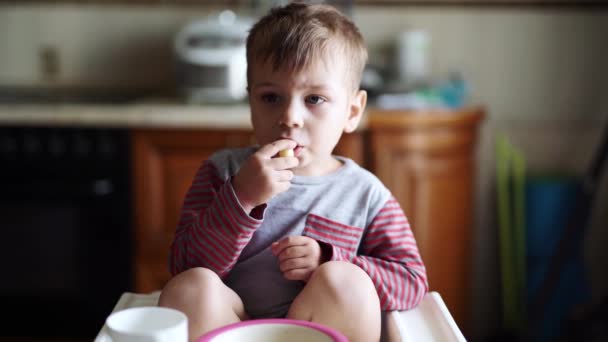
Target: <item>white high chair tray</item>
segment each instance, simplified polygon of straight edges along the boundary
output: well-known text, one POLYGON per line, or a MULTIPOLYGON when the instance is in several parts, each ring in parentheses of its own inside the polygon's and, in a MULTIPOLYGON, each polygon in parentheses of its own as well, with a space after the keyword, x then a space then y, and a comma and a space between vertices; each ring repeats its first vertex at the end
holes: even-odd
MULTIPOLYGON (((390 313, 391 317, 397 322, 397 326, 401 337, 401 342, 429 342, 433 341, 450 342, 455 341, 462 342, 466 340, 456 324, 438 292, 428 292, 417 307, 411 310, 405 311, 395 311, 390 313)), ((148 294, 142 294, 127 292, 123 293, 114 308, 112 312, 120 311, 126 308, 157 305, 160 291, 156 291, 148 294)), ((109 342, 111 341, 107 334, 105 323, 94 342, 109 342)))
POLYGON ((416 308, 406 311, 394 311, 390 313, 397 323, 397 325, 402 342, 433 341, 440 341, 453 342, 451 341, 464 342, 466 340, 455 322, 438 292, 428 292, 416 308))

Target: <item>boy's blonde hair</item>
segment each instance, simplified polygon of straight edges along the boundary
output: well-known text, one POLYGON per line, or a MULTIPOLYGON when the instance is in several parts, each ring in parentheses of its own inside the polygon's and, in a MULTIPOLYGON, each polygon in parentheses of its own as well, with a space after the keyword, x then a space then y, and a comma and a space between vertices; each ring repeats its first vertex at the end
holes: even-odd
POLYGON ((296 72, 300 71, 308 67, 314 62, 330 56, 346 63, 348 77, 354 90, 359 89, 362 73, 367 60, 367 50, 361 33, 352 21, 343 14, 333 7, 321 4, 311 5, 300 3, 292 3, 285 6, 273 8, 270 13, 260 19, 251 29, 247 41, 248 82, 252 81, 250 69, 255 62, 265 63, 270 62, 275 70, 282 68, 296 72), (330 48, 337 49, 335 56, 331 55, 330 48))

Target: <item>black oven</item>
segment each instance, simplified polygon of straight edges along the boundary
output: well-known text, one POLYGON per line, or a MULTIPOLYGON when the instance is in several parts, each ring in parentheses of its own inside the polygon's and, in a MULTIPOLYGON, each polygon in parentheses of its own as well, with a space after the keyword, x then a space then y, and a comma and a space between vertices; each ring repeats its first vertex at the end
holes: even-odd
POLYGON ((60 127, 0 127, 0 273, 0 305, 5 313, 0 334, 1 341, 28 336, 64 340, 92 340, 123 291, 132 291, 132 239, 130 219, 129 144, 128 131, 119 129, 60 127))

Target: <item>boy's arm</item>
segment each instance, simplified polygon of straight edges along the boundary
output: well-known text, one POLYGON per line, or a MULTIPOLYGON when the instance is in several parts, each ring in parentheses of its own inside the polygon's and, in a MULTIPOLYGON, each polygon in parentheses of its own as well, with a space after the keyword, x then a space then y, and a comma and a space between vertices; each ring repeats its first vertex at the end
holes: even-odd
POLYGON ((260 212, 253 211, 252 216, 247 215, 241 207, 232 187, 231 179, 222 180, 215 166, 207 160, 199 169, 185 197, 180 216, 179 222, 171 248, 169 259, 169 271, 174 275, 193 267, 203 267, 213 270, 221 277, 225 276, 233 267, 244 248, 250 240, 254 232, 262 221, 251 216, 262 217, 260 212))
POLYGON ((422 299, 428 290, 426 271, 418 250, 415 240, 407 219, 397 201, 392 196, 372 221, 365 234, 362 241, 359 255, 353 255, 353 253, 332 245, 330 260, 340 260, 349 261, 358 266, 368 273, 374 284, 378 293, 382 310, 406 310, 415 307, 422 299))

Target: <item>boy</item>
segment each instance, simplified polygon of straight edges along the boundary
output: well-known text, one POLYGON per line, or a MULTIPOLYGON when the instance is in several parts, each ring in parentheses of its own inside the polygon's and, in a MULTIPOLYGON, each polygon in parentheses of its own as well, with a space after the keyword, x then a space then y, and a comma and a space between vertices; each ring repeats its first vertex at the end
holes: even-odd
POLYGON ((382 311, 409 309, 417 305, 427 291, 425 269, 407 220, 397 202, 377 178, 346 158, 333 156, 332 152, 343 132, 350 133, 356 129, 366 105, 366 93, 358 88, 367 55, 362 36, 354 24, 334 8, 324 5, 291 4, 273 10, 254 25, 247 40, 248 86, 252 122, 259 147, 224 150, 215 154, 201 166, 186 196, 171 252, 170 267, 174 277, 163 289, 158 305, 176 308, 186 313, 189 319, 189 335, 192 340, 213 329, 242 320, 273 317, 285 317, 316 322, 338 329, 352 341, 379 341, 382 311), (279 152, 292 149, 293 156, 279 152))

